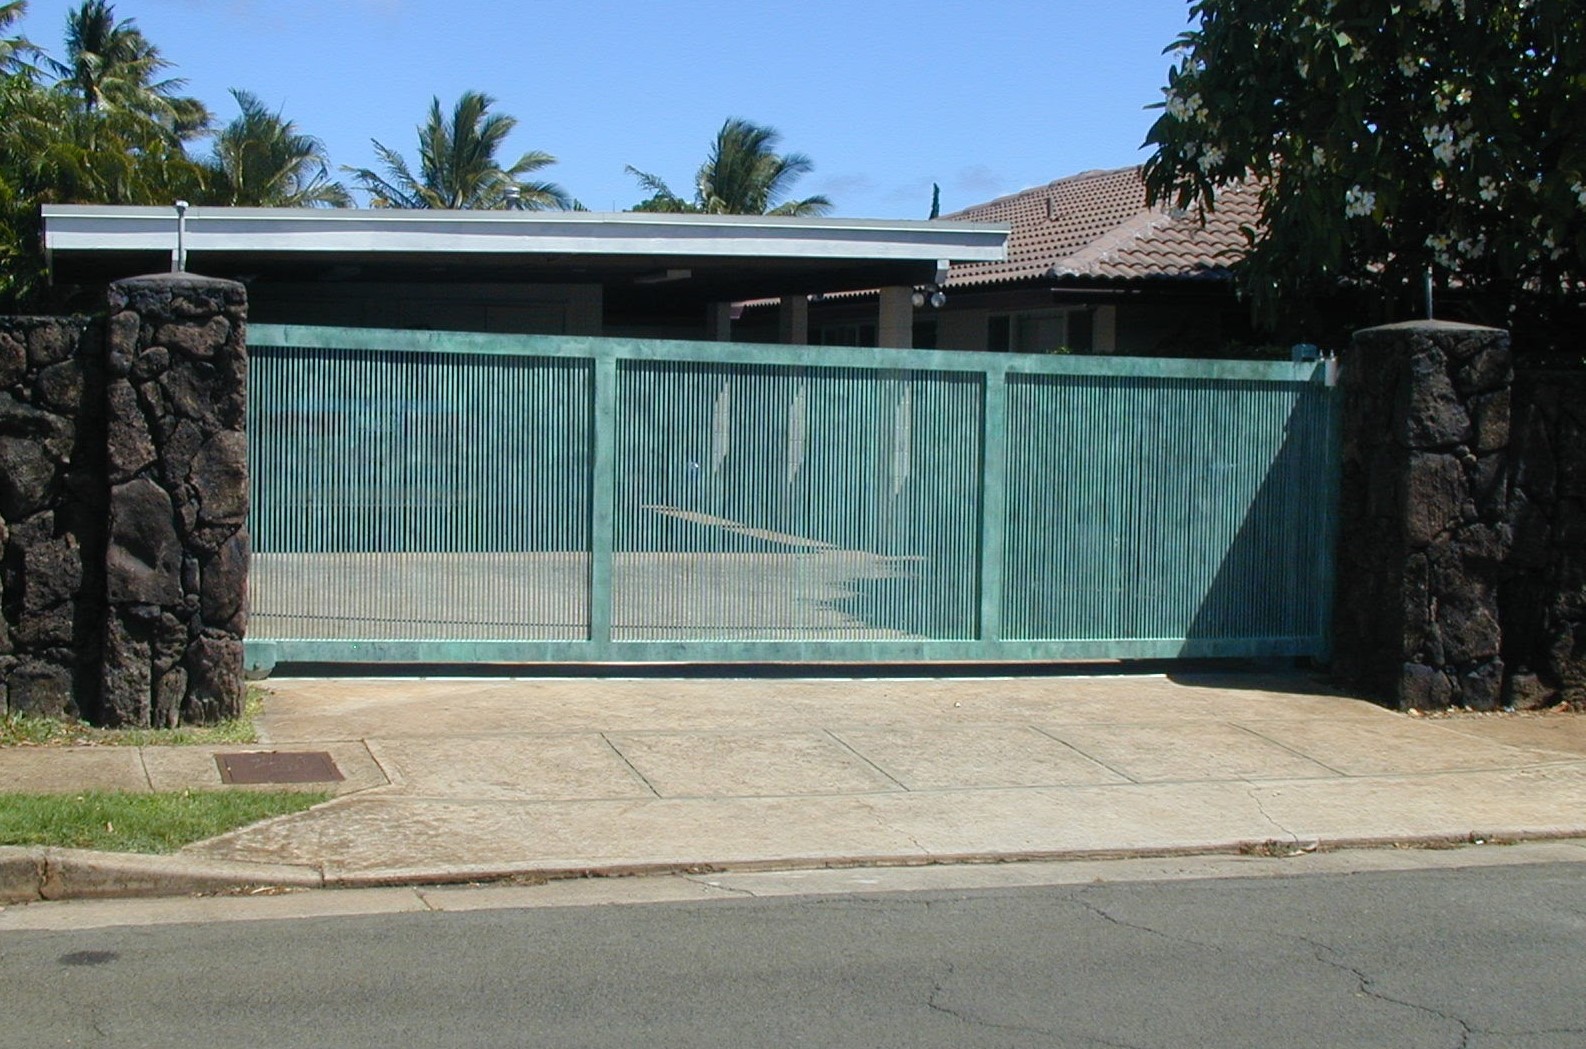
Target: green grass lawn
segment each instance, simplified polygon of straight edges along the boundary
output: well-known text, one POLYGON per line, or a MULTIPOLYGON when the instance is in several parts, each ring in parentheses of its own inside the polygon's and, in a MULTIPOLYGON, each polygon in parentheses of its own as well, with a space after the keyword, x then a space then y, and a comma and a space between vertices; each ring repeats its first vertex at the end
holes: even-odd
POLYGON ((331 794, 315 792, 217 790, 158 793, 86 792, 74 794, 0 793, 0 845, 49 846, 146 853, 168 853, 194 842, 270 817, 301 811, 328 799, 331 794))

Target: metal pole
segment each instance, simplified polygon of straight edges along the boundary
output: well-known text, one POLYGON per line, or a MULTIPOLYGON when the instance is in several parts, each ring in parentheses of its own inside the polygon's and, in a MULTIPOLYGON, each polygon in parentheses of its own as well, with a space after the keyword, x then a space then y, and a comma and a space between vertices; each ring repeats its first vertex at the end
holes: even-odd
POLYGON ((173 272, 186 272, 185 230, 186 214, 189 204, 184 200, 177 200, 174 204, 177 214, 177 228, 176 251, 173 260, 173 272))
POLYGON ((1426 320, 1434 320, 1434 280, 1432 267, 1428 266, 1425 272, 1424 289, 1426 313, 1426 320))

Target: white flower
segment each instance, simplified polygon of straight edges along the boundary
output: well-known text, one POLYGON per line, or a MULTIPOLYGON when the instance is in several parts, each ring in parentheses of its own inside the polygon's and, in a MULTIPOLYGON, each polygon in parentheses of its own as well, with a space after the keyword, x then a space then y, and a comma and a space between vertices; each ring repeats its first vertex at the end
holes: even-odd
POLYGON ((1431 13, 1435 13, 1440 9, 1442 0, 1421 0, 1421 6, 1422 10, 1431 13))
POLYGON ((1496 200, 1499 195, 1499 190, 1495 181, 1489 176, 1484 175, 1478 181, 1478 194, 1483 201, 1490 202, 1496 200))
POLYGON ((1411 77, 1418 73, 1420 68, 1420 60, 1409 56, 1401 56, 1398 60, 1398 66, 1401 73, 1406 77, 1411 77))
POLYGON ((1581 208, 1586 209, 1586 185, 1581 182, 1575 182, 1570 186, 1571 191, 1575 193, 1579 204, 1581 208))
POLYGON ((1314 165, 1318 167, 1324 166, 1326 162, 1326 154, 1321 146, 1314 146, 1312 153, 1312 160, 1314 165))
POLYGON ((1358 217, 1371 215, 1375 207, 1375 193, 1357 185, 1352 187, 1345 193, 1345 217, 1358 217))
POLYGON ((1226 152, 1218 146, 1209 146, 1196 162, 1203 172, 1209 172, 1223 162, 1226 158, 1226 152))
POLYGON ((1455 154, 1455 136, 1453 128, 1446 125, 1439 127, 1429 127, 1423 129, 1423 135, 1426 141, 1432 148, 1433 155, 1445 164, 1452 162, 1455 154))

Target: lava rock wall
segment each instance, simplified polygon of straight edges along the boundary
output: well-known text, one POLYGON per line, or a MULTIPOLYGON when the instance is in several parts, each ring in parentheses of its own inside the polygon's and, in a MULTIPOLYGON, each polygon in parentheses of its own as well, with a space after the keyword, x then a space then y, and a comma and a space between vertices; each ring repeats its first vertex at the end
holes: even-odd
POLYGON ((0 709, 82 717, 102 725, 164 726, 236 716, 243 705, 242 638, 247 623, 246 298, 242 285, 180 273, 120 281, 110 287, 108 318, 0 320, 0 627, 0 709))

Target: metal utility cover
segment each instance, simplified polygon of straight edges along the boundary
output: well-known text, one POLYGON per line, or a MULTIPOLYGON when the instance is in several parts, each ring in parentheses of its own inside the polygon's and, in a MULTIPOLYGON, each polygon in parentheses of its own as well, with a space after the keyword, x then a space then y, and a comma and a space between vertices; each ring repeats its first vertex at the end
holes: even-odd
POLYGON ((341 781, 345 779, 328 752, 271 752, 216 753, 215 758, 223 783, 231 784, 309 783, 341 781))

